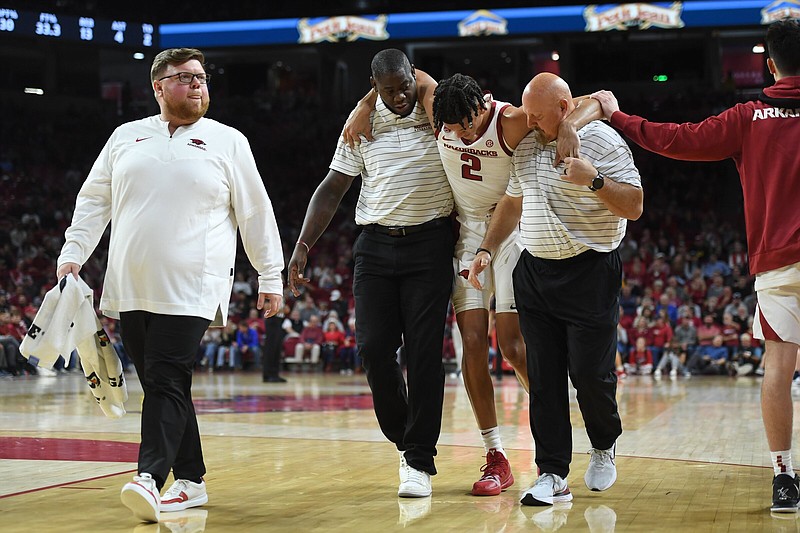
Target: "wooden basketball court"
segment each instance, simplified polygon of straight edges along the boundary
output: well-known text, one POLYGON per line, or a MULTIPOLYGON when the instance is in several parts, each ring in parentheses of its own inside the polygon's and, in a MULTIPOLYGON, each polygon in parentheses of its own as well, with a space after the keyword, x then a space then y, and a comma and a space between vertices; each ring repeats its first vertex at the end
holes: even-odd
POLYGON ((119 501, 119 490, 135 473, 141 389, 134 374, 129 377, 128 415, 118 420, 107 419, 93 402, 82 374, 0 380, 0 532, 109 532, 350 531, 360 533, 401 530, 447 532, 588 531, 595 533, 618 531, 678 531, 707 532, 800 531, 799 517, 769 513, 771 469, 759 408, 760 379, 749 377, 668 378, 628 377, 618 389, 624 432, 617 447, 618 482, 605 493, 590 492, 582 482, 590 448, 577 407, 573 402, 575 452, 569 482, 575 501, 550 508, 524 507, 519 504, 520 493, 536 479, 525 392, 512 376, 495 383, 503 438, 517 482, 499 497, 473 497, 468 493, 483 463, 483 450, 462 382, 448 376, 441 438, 431 498, 398 499, 398 454, 378 430, 365 377, 287 372, 288 384, 263 384, 258 374, 202 373, 195 376, 194 394, 208 469, 209 503, 202 508, 163 514, 161 524, 140 524, 119 501))

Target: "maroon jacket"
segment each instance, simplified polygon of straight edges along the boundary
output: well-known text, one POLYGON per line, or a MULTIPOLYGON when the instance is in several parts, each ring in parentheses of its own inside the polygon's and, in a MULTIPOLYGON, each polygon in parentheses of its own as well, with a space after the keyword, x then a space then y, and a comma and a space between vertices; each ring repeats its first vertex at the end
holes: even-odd
POLYGON ((733 158, 739 172, 743 191, 748 250, 751 272, 755 274, 780 268, 800 261, 800 210, 796 207, 800 194, 800 75, 784 78, 764 90, 758 100, 739 104, 717 115, 698 123, 655 123, 620 112, 613 113, 610 123, 639 145, 653 152, 679 160, 712 161, 733 158))
POLYGON ((305 326, 300 334, 302 342, 310 344, 323 344, 325 339, 324 338, 324 332, 321 326, 305 326))

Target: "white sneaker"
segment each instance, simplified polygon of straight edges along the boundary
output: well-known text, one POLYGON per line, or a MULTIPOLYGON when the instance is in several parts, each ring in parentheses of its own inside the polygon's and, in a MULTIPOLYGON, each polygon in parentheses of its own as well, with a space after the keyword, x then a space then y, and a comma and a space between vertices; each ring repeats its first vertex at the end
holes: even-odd
POLYGON ((677 377, 677 369, 674 368, 670 370, 669 375, 670 378, 673 379, 677 377))
POLYGON ((131 510, 136 518, 146 522, 159 522, 160 497, 156 482, 149 473, 142 473, 138 476, 134 476, 133 481, 123 486, 120 496, 122 503, 131 510))
POLYGON ((183 479, 177 479, 161 498, 161 504, 160 511, 165 512, 181 511, 188 508, 200 506, 208 502, 205 482, 201 478, 201 483, 195 483, 191 481, 183 479))
POLYGON ((658 380, 661 379, 662 375, 662 371, 660 369, 656 369, 653 374, 654 379, 658 380))
POLYGON ((520 501, 522 505, 535 506, 542 506, 571 501, 573 498, 565 479, 557 475, 550 473, 544 473, 539 476, 534 485, 525 491, 520 501))
POLYGON ((422 498, 431 495, 432 490, 430 474, 426 472, 415 469, 406 462, 403 452, 400 452, 400 466, 399 471, 400 483, 398 491, 398 497, 422 498))
POLYGON ((604 491, 611 487, 617 479, 617 473, 615 463, 615 451, 616 443, 609 450, 600 450, 593 448, 589 451, 591 458, 584 479, 587 487, 593 491, 604 491))

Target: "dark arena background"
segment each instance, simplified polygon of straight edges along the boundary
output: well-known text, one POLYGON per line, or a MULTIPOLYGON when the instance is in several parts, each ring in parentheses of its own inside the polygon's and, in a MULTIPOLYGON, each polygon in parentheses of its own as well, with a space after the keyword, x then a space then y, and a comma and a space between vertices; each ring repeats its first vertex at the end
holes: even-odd
MULTIPOLYGON (((524 85, 538 72, 555 72, 568 82, 575 96, 612 89, 624 111, 656 121, 695 122, 755 97, 774 81, 765 65, 764 34, 771 20, 800 17, 800 2, 759 0, 579 5, 573 2, 390 2, 386 0, 234 2, 56 0, 0 2, 0 346, 0 531, 87 532, 371 531, 409 529, 420 531, 799 531, 795 515, 769 514, 770 458, 760 415, 760 373, 727 366, 718 372, 638 373, 624 365, 637 337, 644 336, 656 357, 665 350, 662 316, 672 331, 684 317, 713 315, 732 355, 741 349, 741 335, 750 332, 756 300, 747 262, 741 185, 733 162, 685 163, 656 156, 630 143, 644 186, 644 215, 629 226, 620 250, 624 264, 618 397, 624 430, 617 447, 618 482, 606 493, 589 492, 581 480, 590 447, 571 387, 575 450, 569 481, 575 498, 569 506, 520 507, 519 494, 537 478, 526 393, 491 343, 490 353, 499 422, 517 482, 500 496, 474 497, 468 493, 483 461, 482 444, 462 380, 449 317, 442 355, 447 370, 444 412, 432 497, 409 500, 396 498, 396 454, 377 426, 367 380, 358 362, 338 356, 319 363, 296 357, 290 334, 283 338, 282 383, 263 382, 258 357, 232 357, 230 345, 238 322, 246 321, 265 339, 264 322, 255 309, 257 278, 240 246, 228 330, 210 330, 198 352, 193 391, 208 467, 208 505, 178 513, 164 513, 160 524, 139 524, 119 502, 119 489, 136 470, 142 390, 132 364, 125 372, 130 396, 123 419, 106 419, 92 399, 77 358, 59 362, 53 370, 32 367, 16 350, 46 293, 55 283, 55 265, 81 184, 110 134, 121 123, 159 113, 148 74, 154 56, 165 47, 197 47, 206 54, 211 103, 207 116, 238 129, 248 138, 277 216, 286 263, 291 255, 312 193, 326 174, 346 117, 369 88, 370 59, 383 48, 403 49, 414 65, 439 80, 459 72, 473 77, 496 98, 519 106, 524 85)), ((352 244, 359 231, 353 219, 360 181, 356 179, 326 233, 312 249, 306 273, 312 281, 298 299, 285 290, 287 328, 316 314, 350 332, 352 313, 352 244)), ((99 303, 108 246, 107 234, 81 272, 99 303)), ((113 344, 119 341, 114 320, 103 319, 113 344)))

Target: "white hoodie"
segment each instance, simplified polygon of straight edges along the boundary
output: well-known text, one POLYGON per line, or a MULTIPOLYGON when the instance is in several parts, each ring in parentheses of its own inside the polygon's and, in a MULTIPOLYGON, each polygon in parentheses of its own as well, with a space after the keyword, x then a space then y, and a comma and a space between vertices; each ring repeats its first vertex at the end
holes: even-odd
POLYGON ((161 314, 196 316, 212 320, 212 325, 225 325, 233 281, 238 226, 248 258, 259 274, 259 292, 282 294, 283 253, 272 206, 257 168, 248 141, 239 131, 208 118, 178 128, 171 136, 167 124, 158 115, 120 125, 103 148, 79 193, 71 226, 66 231, 66 240, 57 265, 71 262, 83 265, 93 251, 111 220, 108 262, 100 308, 108 316, 118 318, 120 312, 139 310, 161 314))

